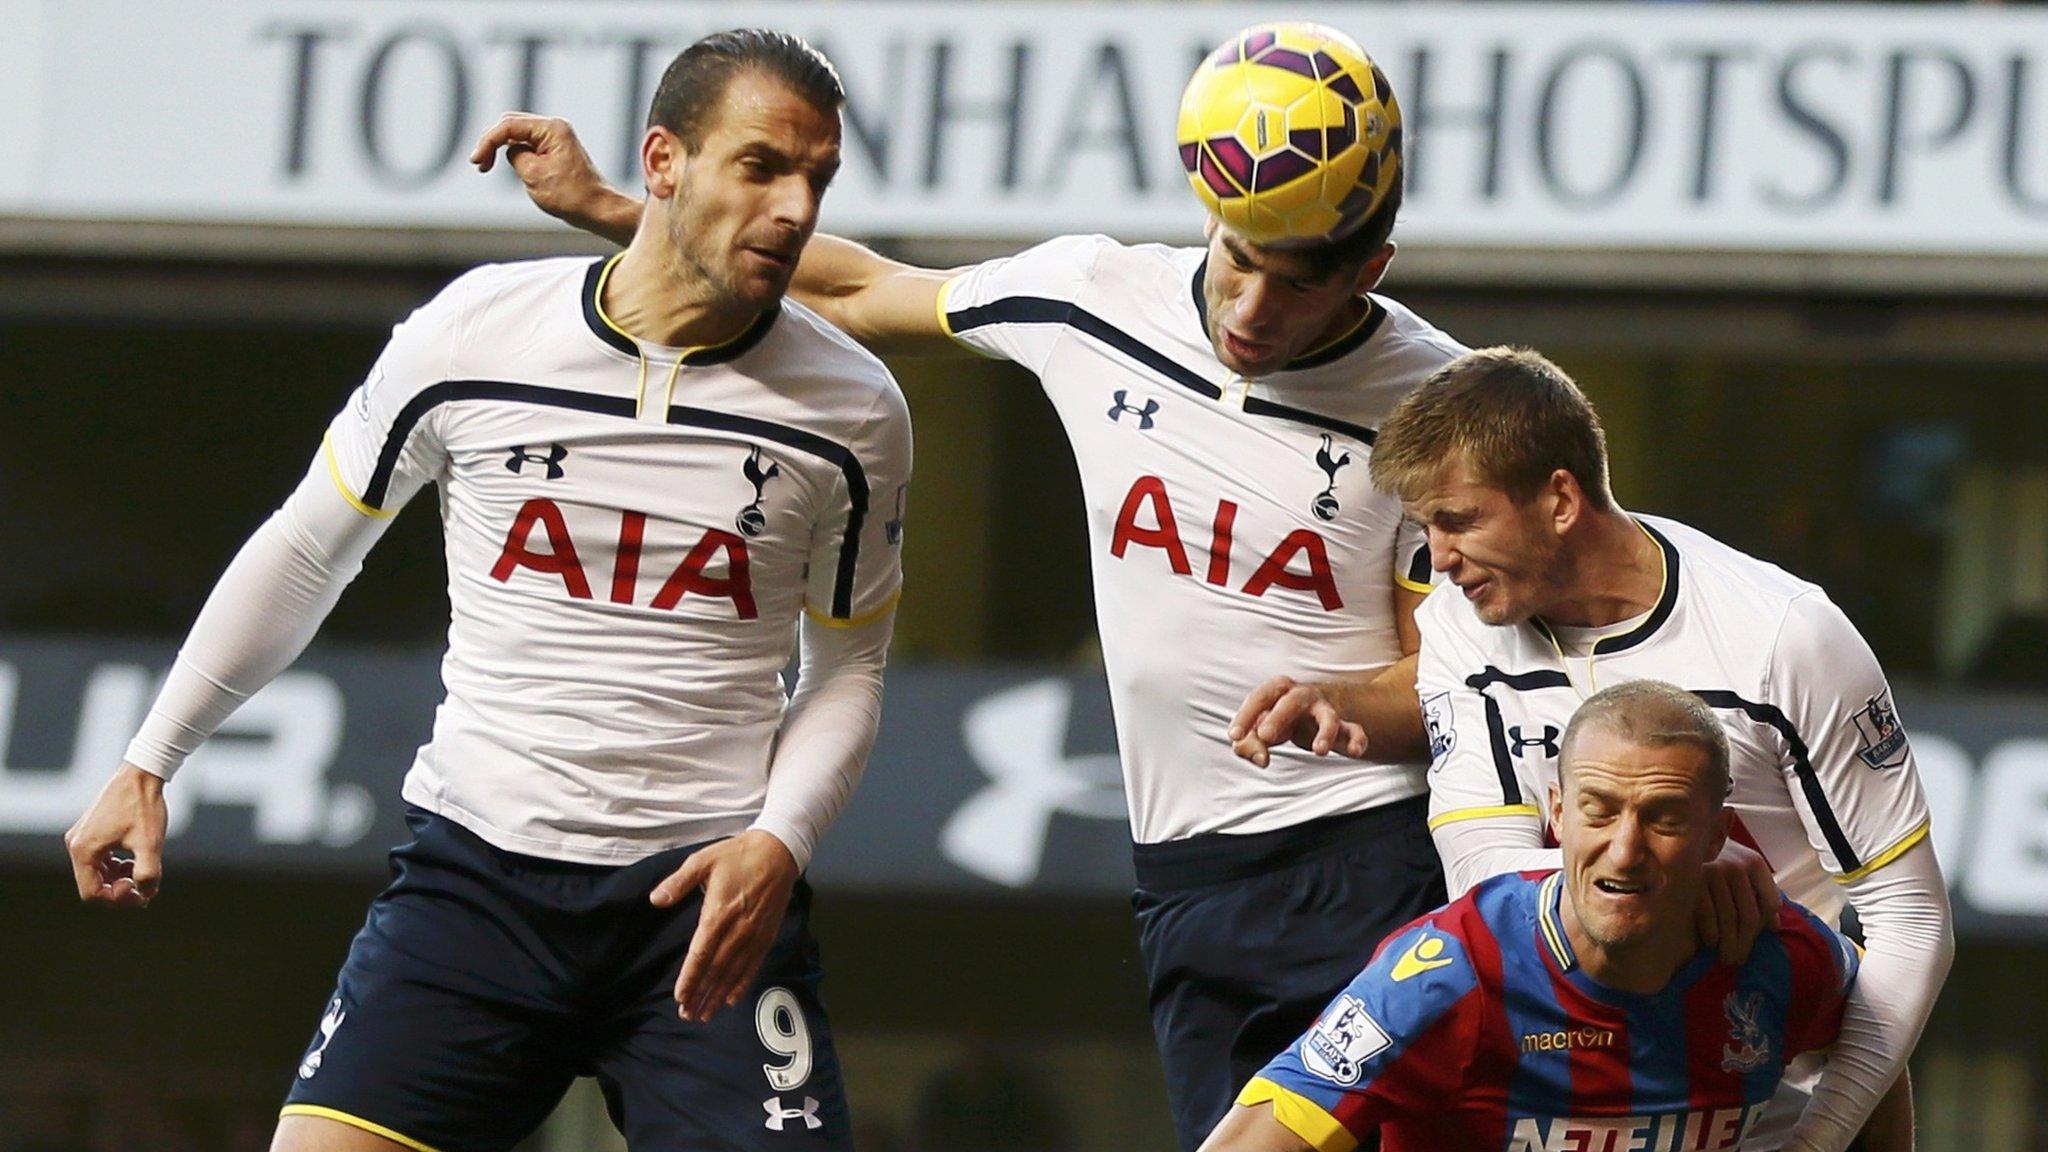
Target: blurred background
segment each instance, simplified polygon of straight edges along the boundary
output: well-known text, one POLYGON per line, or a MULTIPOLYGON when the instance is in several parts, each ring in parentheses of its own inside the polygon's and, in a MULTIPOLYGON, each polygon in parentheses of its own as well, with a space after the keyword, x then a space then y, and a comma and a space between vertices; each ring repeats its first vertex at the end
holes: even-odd
MULTIPOLYGON (((427 511, 401 517, 302 663, 244 709, 177 780, 166 891, 147 914, 113 916, 77 906, 58 839, 112 768, 217 572, 295 482, 396 319, 475 262, 606 249, 529 209, 509 173, 478 176, 462 158, 497 113, 516 106, 571 117, 615 182, 631 188, 639 119, 665 62, 702 33, 746 23, 797 30, 834 58, 850 90, 845 170, 826 205, 826 226, 908 259, 952 266, 1070 230, 1193 244, 1201 222, 1171 147, 1174 102, 1199 54, 1254 19, 1317 18, 1356 35, 1391 75, 1406 115, 1411 173, 1388 292, 1469 344, 1528 343, 1581 380, 1605 416, 1625 505, 1682 519, 1827 587, 1888 667, 1936 813, 1935 839, 1958 906, 1959 959, 1914 1065, 1926 1150, 2012 1152, 2048 1146, 2048 1008, 2034 991, 2048 933, 2048 75, 2048 20, 2039 8, 1670 3, 1108 4, 165 0, 148 6, 0 0, 0 609, 0 1152, 258 1150, 401 826, 397 783, 430 722, 447 604, 437 528, 427 511)), ((1094 634, 1083 509, 1065 438, 1028 375, 963 357, 893 362, 916 413, 920 455, 887 720, 865 784, 815 864, 830 999, 865 1152, 1171 1148, 1128 910, 1128 838, 1094 634)), ((618 1146, 588 1085, 529 1144, 553 1152, 618 1146)))

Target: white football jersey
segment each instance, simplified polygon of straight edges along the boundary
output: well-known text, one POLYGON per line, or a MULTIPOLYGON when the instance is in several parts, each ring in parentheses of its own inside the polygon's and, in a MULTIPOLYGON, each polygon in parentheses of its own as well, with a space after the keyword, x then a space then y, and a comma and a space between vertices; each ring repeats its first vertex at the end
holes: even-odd
POLYGON ((844 626, 884 614, 898 597, 900 520, 912 457, 907 405, 884 366, 815 314, 788 300, 728 344, 690 350, 638 345, 603 314, 600 292, 616 257, 490 265, 465 274, 399 326, 368 378, 330 427, 325 449, 337 486, 362 513, 391 516, 426 482, 439 488, 452 614, 442 674, 447 695, 403 785, 406 800, 454 819, 501 849, 607 865, 745 830, 760 810, 785 697, 779 674, 793 655, 799 613, 844 626))
POLYGON ((950 280, 940 295, 940 318, 954 338, 983 353, 1013 360, 1037 374, 1059 413, 1079 466, 1089 520, 1095 603, 1135 839, 1145 844, 1211 832, 1256 833, 1418 796, 1425 790, 1422 766, 1326 759, 1286 746, 1262 769, 1234 756, 1224 731, 1251 688, 1275 674, 1320 679, 1374 672, 1400 658, 1391 594, 1421 543, 1405 533, 1399 503, 1374 491, 1365 468, 1376 425, 1424 376, 1465 350, 1399 304, 1377 297, 1356 329, 1265 379, 1236 378, 1214 356, 1201 313, 1205 251, 1069 236, 975 267, 950 280))
POLYGON ((1598 637, 1582 637, 1586 651, 1539 619, 1517 626, 1486 625, 1453 585, 1439 587, 1417 612, 1423 643, 1417 682, 1432 743, 1431 827, 1484 816, 1541 819, 1557 774, 1558 740, 1580 701, 1600 688, 1643 677, 1667 681, 1700 695, 1724 721, 1730 742, 1735 836, 1767 858, 1786 894, 1835 923, 1845 902, 1840 886, 1895 859, 1927 834, 1930 819, 1909 746, 1882 671, 1866 643, 1820 588, 1672 520, 1637 516, 1665 557, 1664 587, 1651 613, 1598 637))

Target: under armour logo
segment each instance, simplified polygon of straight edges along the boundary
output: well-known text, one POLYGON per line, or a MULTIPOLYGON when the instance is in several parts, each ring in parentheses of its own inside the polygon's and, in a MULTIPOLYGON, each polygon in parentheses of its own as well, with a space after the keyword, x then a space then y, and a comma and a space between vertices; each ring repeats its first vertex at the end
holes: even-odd
POLYGON ((298 1069, 299 1079, 310 1079, 321 1067, 325 1050, 346 1017, 341 998, 337 993, 319 1024, 320 1039, 302 1061, 298 1069))
POLYGON ((771 1131, 782 1132, 788 1120, 801 1119, 806 1130, 816 1130, 823 1126, 817 1115, 820 1104, 816 1097, 804 1096, 801 1108, 785 1108, 779 1095, 762 1102, 767 1115, 764 1126, 771 1131))
POLYGON ((766 527, 765 515, 762 509, 763 491, 766 483, 780 474, 779 465, 770 460, 765 470, 761 466, 762 455, 761 448, 756 444, 742 467, 743 473, 753 486, 754 500, 740 511, 735 518, 736 527, 746 537, 757 537, 766 527))
POLYGON ((1120 389, 1113 393, 1115 403, 1107 412, 1108 419, 1118 423, 1122 414, 1127 412, 1138 416, 1138 426, 1141 431, 1150 430, 1154 425, 1154 417, 1160 409, 1160 403, 1155 399, 1147 399, 1142 407, 1133 406, 1128 403, 1128 390, 1120 389))
POLYGON ((545 466, 547 480, 561 479, 565 472, 561 465, 568 452, 567 448, 559 443, 553 443, 545 453, 530 452, 525 444, 510 448, 510 456, 506 463, 506 468, 515 474, 522 473, 523 466, 529 463, 545 466))
POLYGON ((1548 757, 1555 758, 1560 754, 1558 739, 1560 731, 1557 727, 1544 724, 1540 736, 1525 738, 1521 726, 1516 725, 1509 728, 1513 754, 1519 758, 1523 756, 1525 747, 1542 747, 1548 757))
POLYGON ((1348 452, 1333 457, 1332 450, 1334 446, 1332 436, 1325 434, 1321 436, 1321 445, 1316 454, 1316 462, 1328 478, 1328 486, 1312 500, 1311 508, 1315 516, 1324 521, 1333 521, 1341 508, 1335 494, 1338 471, 1350 463, 1351 457, 1348 452))

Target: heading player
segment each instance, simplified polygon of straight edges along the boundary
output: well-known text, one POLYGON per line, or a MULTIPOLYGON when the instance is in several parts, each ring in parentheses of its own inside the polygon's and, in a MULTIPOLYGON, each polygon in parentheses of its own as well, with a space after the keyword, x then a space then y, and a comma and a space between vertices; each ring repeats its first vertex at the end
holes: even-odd
POLYGON ((1649 676, 1686 686, 1718 710, 1728 725, 1733 751, 1733 839, 1762 854, 1784 892, 1833 924, 1853 904, 1869 949, 1863 977, 1820 1081, 1803 1066, 1755 1139, 1757 1148, 1779 1148, 1811 1085, 1814 1099, 1789 1147, 1840 1152, 1905 1065, 1951 963, 1950 911, 1911 750, 1883 673, 1863 638, 1821 589, 1679 523, 1625 512, 1610 494, 1604 433, 1590 404, 1562 371, 1532 351, 1498 348, 1475 352, 1440 371, 1386 421, 1371 466, 1375 483, 1395 493, 1428 532, 1432 563, 1449 580, 1423 605, 1419 688, 1432 741, 1431 822, 1454 893, 1500 873, 1555 865, 1536 805, 1557 775, 1558 737, 1581 698, 1601 686, 1649 676))
MULTIPOLYGON (((1374 292, 1396 251, 1389 239, 1400 203, 1399 111, 1382 75, 1348 37, 1313 25, 1247 29, 1215 54, 1226 63, 1265 43, 1323 53, 1367 107, 1354 120, 1372 152, 1369 181, 1332 190, 1364 206, 1356 230, 1308 248, 1263 245, 1210 218, 1205 249, 1121 244, 1102 236, 1068 236, 954 273, 911 267, 823 235, 807 249, 792 291, 872 348, 971 349, 1015 361, 1038 375, 1075 449, 1088 511, 1095 601, 1136 845, 1137 914, 1156 1030, 1181 1143, 1190 1150, 1210 1130, 1243 1080, 1304 1026, 1387 932, 1442 901, 1441 874, 1426 829, 1421 726, 1412 688, 1410 612, 1427 585, 1401 586, 1400 508, 1365 480, 1376 425, 1403 394, 1463 348, 1400 304, 1374 292), (1382 677, 1347 701, 1357 720, 1324 745, 1369 758, 1334 765, 1285 747, 1256 768, 1233 757, 1226 730, 1249 682, 1275 668, 1306 678, 1382 677)), ((605 187, 565 121, 512 114, 484 135, 474 157, 486 169, 502 146, 541 208, 603 236, 631 234, 641 205, 605 187)))
POLYGON ((911 463, 907 406, 884 366, 784 292, 839 162, 841 83, 823 56, 788 34, 745 29, 706 37, 677 56, 656 90, 640 152, 650 208, 622 255, 481 267, 461 277, 404 322, 334 424, 306 479, 224 573, 118 774, 67 837, 83 899, 135 906, 157 893, 167 779, 228 713, 296 657, 393 516, 428 482, 439 486, 452 607, 443 704, 403 786, 416 839, 393 855, 396 880, 373 904, 292 1086, 273 1149, 504 1151, 541 1122, 576 1075, 596 1075, 635 1152, 708 1147, 851 1148, 846 1102, 818 987, 802 869, 858 778, 874 736, 900 575, 896 521, 911 463), (796 696, 786 702, 779 676, 802 637, 796 696))
POLYGON ((1697 938, 1694 905, 1706 897, 1704 870, 1728 834, 1729 742, 1712 710, 1696 697, 1666 683, 1639 679, 1595 694, 1572 716, 1560 738, 1561 779, 1547 790, 1547 813, 1562 845, 1562 870, 1499 875, 1393 937, 1312 1028, 1253 1079, 1206 1147, 1207 1152, 1345 1152, 1380 1125, 1385 1152, 1550 1152, 1560 1149, 1714 1152, 1744 1147, 1789 1060, 1832 1043, 1839 1029, 1845 990, 1858 978, 1856 948, 1806 909, 1786 903, 1740 967, 1725 964, 1697 938))

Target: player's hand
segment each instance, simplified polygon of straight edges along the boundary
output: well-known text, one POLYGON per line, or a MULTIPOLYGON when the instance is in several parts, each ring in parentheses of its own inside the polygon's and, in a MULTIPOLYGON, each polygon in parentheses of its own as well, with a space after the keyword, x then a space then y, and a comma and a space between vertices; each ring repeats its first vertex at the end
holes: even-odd
POLYGON ((650 894, 650 901, 658 907, 675 907, 700 888, 703 894, 698 923, 673 991, 683 1020, 706 1022, 719 1010, 736 1003, 751 986, 775 938, 800 871, 793 856, 781 841, 766 831, 752 830, 694 853, 650 894))
POLYGON ((534 204, 548 214, 587 231, 610 235, 619 203, 626 198, 606 184, 586 149, 567 120, 511 111, 501 116, 480 138, 469 159, 482 172, 492 171, 501 148, 534 204))
POLYGON ((124 763, 105 785, 96 800, 64 836, 80 898, 89 903, 102 903, 120 907, 145 907, 155 898, 161 877, 161 861, 169 814, 162 795, 163 779, 124 763))
POLYGON ((1758 853, 1730 839, 1718 859, 1708 862, 1697 917, 1697 930, 1703 945, 1717 948, 1724 963, 1738 965, 1746 961, 1758 936, 1776 920, 1783 901, 1768 862, 1758 853))
POLYGON ((1236 754, 1261 768, 1269 765, 1271 747, 1288 741, 1321 757, 1337 751, 1350 758, 1364 757, 1369 739, 1362 725, 1344 719, 1324 688, 1278 675, 1252 690, 1225 732, 1236 754))

